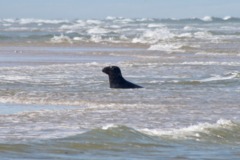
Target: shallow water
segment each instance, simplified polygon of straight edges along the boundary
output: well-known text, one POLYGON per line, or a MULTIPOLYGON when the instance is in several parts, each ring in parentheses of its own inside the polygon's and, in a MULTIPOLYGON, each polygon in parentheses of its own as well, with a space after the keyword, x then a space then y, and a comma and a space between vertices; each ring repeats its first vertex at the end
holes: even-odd
POLYGON ((109 17, 105 20, 87 21, 72 21, 2 20, 1 24, 22 25, 33 29, 37 22, 44 25, 38 25, 41 30, 27 31, 11 31, 2 26, 1 35, 15 36, 32 34, 37 35, 47 31, 51 34, 56 34, 51 30, 58 28, 64 28, 63 34, 70 34, 66 31, 77 25, 76 30, 85 30, 85 39, 76 42, 71 34, 66 37, 59 37, 65 41, 53 43, 52 36, 37 38, 33 41, 32 36, 20 37, 15 41, 0 38, 3 43, 0 49, 0 151, 2 159, 145 159, 240 159, 239 139, 240 127, 239 95, 240 91, 240 60, 238 42, 239 36, 237 28, 240 24, 238 19, 231 18, 227 19, 207 18, 203 19, 171 20, 127 19, 109 17), (108 77, 100 70, 107 65, 116 65, 120 67, 125 78, 144 87, 143 89, 118 90, 109 88, 108 77), (117 42, 111 38, 113 33, 94 29, 93 25, 98 25, 106 29, 108 25, 115 28, 120 27, 117 37, 125 36, 132 37, 125 41, 117 42), (103 39, 99 41, 91 41, 87 34, 94 36, 99 33, 103 39), (199 34, 200 30, 212 36, 199 34), (182 43, 181 47, 176 47, 176 43, 182 43), (80 23, 86 24, 81 28, 80 23), (107 43, 104 37, 109 39, 107 43))

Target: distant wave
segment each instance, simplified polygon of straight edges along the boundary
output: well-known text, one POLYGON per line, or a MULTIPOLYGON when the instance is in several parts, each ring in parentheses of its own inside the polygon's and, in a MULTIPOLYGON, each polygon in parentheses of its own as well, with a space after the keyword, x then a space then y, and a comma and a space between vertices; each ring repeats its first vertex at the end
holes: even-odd
POLYGON ((222 18, 207 16, 202 18, 169 19, 143 18, 106 17, 105 19, 89 19, 85 20, 77 19, 73 20, 43 19, 28 19, 24 18, 16 19, 0 19, 0 42, 8 42, 6 43, 17 42, 26 44, 39 42, 41 44, 79 44, 83 43, 106 44, 112 44, 117 45, 126 44, 128 45, 144 47, 149 50, 170 52, 183 52, 187 51, 194 52, 201 47, 195 47, 209 43, 220 44, 233 39, 238 39, 240 35, 239 32, 240 18, 227 16, 222 18), (205 26, 206 22, 209 26, 205 26))
POLYGON ((73 43, 71 39, 70 37, 69 39, 69 37, 62 34, 59 36, 53 36, 50 40, 51 43, 62 43, 67 42, 71 44, 73 43))
POLYGON ((184 22, 188 21, 203 22, 225 22, 223 21, 228 22, 226 21, 231 22, 240 22, 240 18, 236 17, 226 16, 222 18, 218 17, 206 16, 202 18, 195 18, 197 17, 191 18, 175 19, 163 19, 163 21, 181 21, 183 22, 186 21, 184 22))
POLYGON ((32 23, 41 24, 60 24, 64 23, 66 24, 76 22, 82 22, 86 21, 89 24, 101 24, 103 20, 104 21, 115 21, 127 23, 142 22, 166 21, 202 21, 206 22, 221 21, 240 21, 240 19, 239 17, 235 17, 227 16, 221 18, 219 17, 206 16, 202 18, 193 17, 189 18, 184 18, 180 19, 174 18, 163 18, 165 19, 157 18, 131 18, 117 17, 113 17, 109 16, 104 19, 95 19, 83 20, 79 19, 75 20, 59 19, 44 19, 24 18, 18 18, 14 19, 6 18, 0 19, 0 23, 11 23, 28 24, 34 24, 32 23))

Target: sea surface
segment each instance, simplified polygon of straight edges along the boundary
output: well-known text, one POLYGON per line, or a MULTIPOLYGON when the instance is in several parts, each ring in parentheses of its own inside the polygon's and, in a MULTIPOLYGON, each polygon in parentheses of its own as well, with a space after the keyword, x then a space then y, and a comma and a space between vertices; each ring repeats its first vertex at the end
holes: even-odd
POLYGON ((220 18, 207 16, 202 18, 176 19, 163 19, 108 17, 101 19, 50 20, 46 19, 0 19, 0 160, 56 159, 61 160, 93 159, 104 160, 145 160, 149 159, 184 160, 240 160, 240 18, 232 17, 226 17, 220 18), (115 65, 121 68, 123 76, 128 80, 144 87, 140 89, 110 89, 107 75, 102 72, 102 68, 111 65, 115 65))

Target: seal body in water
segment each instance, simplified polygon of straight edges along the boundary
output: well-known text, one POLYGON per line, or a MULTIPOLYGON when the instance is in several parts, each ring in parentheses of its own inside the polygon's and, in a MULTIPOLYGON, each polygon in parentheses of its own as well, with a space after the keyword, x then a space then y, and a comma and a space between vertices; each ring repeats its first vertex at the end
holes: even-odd
POLYGON ((135 88, 144 88, 140 86, 132 83, 124 79, 121 73, 121 71, 119 67, 115 66, 109 66, 104 68, 103 68, 102 72, 106 73, 109 77, 110 88, 128 89, 135 88))

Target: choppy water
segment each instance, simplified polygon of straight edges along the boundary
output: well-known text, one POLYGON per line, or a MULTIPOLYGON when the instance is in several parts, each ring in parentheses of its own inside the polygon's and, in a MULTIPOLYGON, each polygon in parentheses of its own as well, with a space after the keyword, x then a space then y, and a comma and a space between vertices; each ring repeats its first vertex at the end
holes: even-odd
POLYGON ((132 19, 108 17, 103 20, 50 20, 28 19, 0 19, 0 150, 1 159, 167 159, 240 159, 240 153, 240 99, 240 50, 239 46, 240 30, 240 19, 228 17, 222 18, 207 17, 177 20, 169 19, 132 19), (144 87, 143 89, 129 90, 110 89, 107 76, 100 71, 107 65, 117 65, 121 68, 125 78, 144 87))

